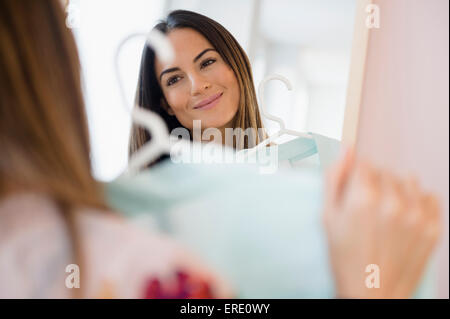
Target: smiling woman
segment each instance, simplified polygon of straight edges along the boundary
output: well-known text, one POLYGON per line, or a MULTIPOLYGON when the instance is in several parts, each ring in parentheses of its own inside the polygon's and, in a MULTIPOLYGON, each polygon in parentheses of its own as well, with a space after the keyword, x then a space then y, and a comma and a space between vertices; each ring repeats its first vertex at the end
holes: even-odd
POLYGON ((219 128, 231 127, 233 119, 238 110, 239 104, 239 86, 233 71, 225 62, 220 55, 200 33, 190 28, 172 30, 167 36, 175 51, 175 60, 170 64, 165 64, 156 59, 155 71, 159 76, 159 83, 167 103, 166 110, 169 115, 175 115, 181 125, 191 130, 193 126, 193 120, 202 120, 202 128, 214 127, 219 128))
MULTIPOLYGON (((194 119, 202 122, 202 129, 217 128, 223 132, 225 128, 240 128, 243 132, 248 129, 254 129, 255 134, 251 136, 238 135, 232 145, 240 149, 255 145, 266 137, 264 131, 258 130, 263 127, 257 104, 250 63, 244 51, 234 37, 222 25, 207 17, 190 11, 178 10, 170 13, 165 21, 161 22, 154 27, 167 35, 175 50, 175 59, 169 64, 163 63, 157 59, 153 50, 146 45, 143 51, 136 98, 137 106, 156 112, 164 119, 170 131, 181 126, 192 131, 194 119)), ((136 126, 133 129, 130 146, 130 154, 135 152, 151 138, 146 131, 136 126)))

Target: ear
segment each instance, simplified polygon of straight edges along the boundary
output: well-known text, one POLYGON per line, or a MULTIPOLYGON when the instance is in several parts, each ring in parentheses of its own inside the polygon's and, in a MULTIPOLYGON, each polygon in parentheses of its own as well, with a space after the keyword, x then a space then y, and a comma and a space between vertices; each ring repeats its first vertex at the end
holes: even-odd
POLYGON ((174 116, 175 114, 172 109, 168 104, 166 100, 164 99, 166 98, 161 98, 161 105, 162 107, 169 115, 174 116))

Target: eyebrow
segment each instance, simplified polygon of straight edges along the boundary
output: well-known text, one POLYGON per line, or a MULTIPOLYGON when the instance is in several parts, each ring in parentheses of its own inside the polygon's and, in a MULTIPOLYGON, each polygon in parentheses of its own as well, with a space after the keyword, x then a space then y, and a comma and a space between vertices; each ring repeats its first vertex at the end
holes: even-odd
MULTIPOLYGON (((210 51, 216 51, 215 49, 211 48, 207 48, 200 53, 193 59, 193 63, 194 63, 200 59, 204 54, 210 51)), ((181 69, 178 67, 173 67, 175 68, 170 68, 163 71, 161 73, 159 78, 161 79, 164 74, 173 72, 178 71, 181 69)))

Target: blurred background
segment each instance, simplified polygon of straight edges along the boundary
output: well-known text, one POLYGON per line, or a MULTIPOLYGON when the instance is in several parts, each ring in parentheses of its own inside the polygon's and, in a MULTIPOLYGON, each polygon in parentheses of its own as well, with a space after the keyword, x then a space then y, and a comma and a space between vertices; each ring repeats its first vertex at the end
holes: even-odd
MULTIPOLYGON (((269 112, 282 118, 288 128, 300 131, 309 131, 341 140, 353 31, 356 0, 277 0, 233 0, 223 1, 187 0, 70 0, 67 9, 69 23, 75 34, 78 43, 84 78, 84 86, 92 141, 94 174, 98 179, 106 181, 114 178, 126 168, 128 139, 130 127, 129 115, 122 105, 113 66, 117 46, 127 35, 137 32, 147 32, 170 11, 177 9, 187 9, 203 14, 219 22, 232 33, 247 53, 252 64, 256 89, 263 78, 267 75, 276 73, 287 77, 293 85, 293 91, 288 91, 282 82, 272 81, 267 84, 265 100, 269 112)), ((128 42, 121 52, 119 57, 121 77, 131 109, 136 85, 143 39, 128 42)), ((278 129, 278 124, 266 120, 265 125, 271 134, 278 129)))

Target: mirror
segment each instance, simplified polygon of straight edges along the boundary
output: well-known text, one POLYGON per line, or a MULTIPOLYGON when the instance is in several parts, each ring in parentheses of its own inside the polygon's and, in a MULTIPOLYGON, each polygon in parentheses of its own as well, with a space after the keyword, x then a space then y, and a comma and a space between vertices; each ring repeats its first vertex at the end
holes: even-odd
MULTIPOLYGON (((113 68, 115 51, 121 40, 131 33, 148 31, 169 12, 176 9, 186 9, 206 15, 223 25, 238 41, 250 59, 256 89, 265 76, 278 73, 290 80, 293 90, 288 92, 282 82, 273 81, 267 84, 265 98, 268 112, 284 120, 286 128, 302 132, 312 132, 339 140, 343 137, 345 113, 357 0, 287 0, 217 1, 195 0, 157 0, 107 1, 71 0, 68 8, 68 23, 74 32, 79 48, 83 74, 93 152, 94 172, 99 180, 112 180, 126 167, 128 155, 128 142, 130 131, 129 116, 122 107, 113 68)), ((135 94, 143 42, 138 39, 127 44, 120 54, 120 71, 131 108, 135 94)), ((276 122, 263 120, 269 135, 280 128, 276 122)))

